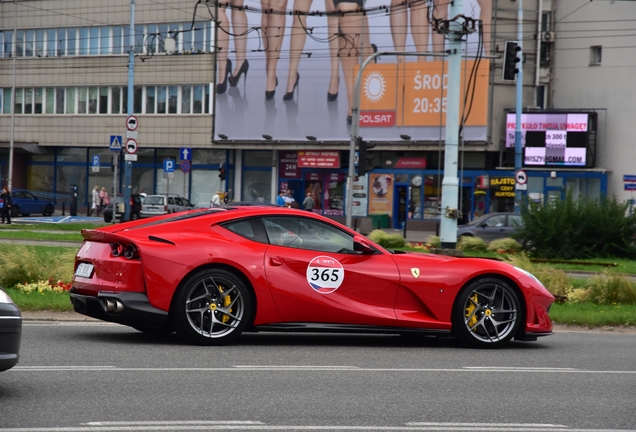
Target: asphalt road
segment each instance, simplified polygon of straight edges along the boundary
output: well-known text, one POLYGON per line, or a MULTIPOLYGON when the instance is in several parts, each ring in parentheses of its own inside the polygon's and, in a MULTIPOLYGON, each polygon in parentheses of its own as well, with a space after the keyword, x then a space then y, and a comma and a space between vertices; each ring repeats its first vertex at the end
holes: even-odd
POLYGON ((328 335, 307 334, 245 334, 234 345, 214 348, 185 345, 176 335, 152 338, 123 326, 87 321, 25 321, 20 365, 0 375, 0 431, 38 432, 200 430, 305 431, 608 431, 613 430, 636 431, 636 333, 562 331, 533 343, 515 343, 501 350, 462 349, 453 339, 426 339, 417 342, 397 336, 328 335))

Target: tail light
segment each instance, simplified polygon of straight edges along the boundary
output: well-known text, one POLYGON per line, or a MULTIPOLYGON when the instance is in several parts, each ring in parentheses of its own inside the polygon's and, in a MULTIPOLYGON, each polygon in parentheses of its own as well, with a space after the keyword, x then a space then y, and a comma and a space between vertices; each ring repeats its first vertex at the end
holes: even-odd
POLYGON ((139 258, 139 252, 136 246, 132 244, 123 245, 120 243, 111 243, 111 253, 113 257, 118 257, 123 255, 126 259, 130 260, 139 258))
POLYGON ((168 206, 166 205, 164 205, 164 212, 166 212, 167 214, 168 210, 168 206))

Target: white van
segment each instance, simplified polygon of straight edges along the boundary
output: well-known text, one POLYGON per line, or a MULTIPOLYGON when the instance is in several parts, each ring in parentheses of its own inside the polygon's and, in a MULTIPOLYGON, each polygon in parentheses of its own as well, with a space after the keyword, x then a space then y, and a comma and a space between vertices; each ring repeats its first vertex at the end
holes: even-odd
POLYGON ((151 217, 171 213, 175 213, 196 208, 187 198, 174 194, 158 194, 156 195, 148 195, 144 198, 140 215, 143 218, 151 217))

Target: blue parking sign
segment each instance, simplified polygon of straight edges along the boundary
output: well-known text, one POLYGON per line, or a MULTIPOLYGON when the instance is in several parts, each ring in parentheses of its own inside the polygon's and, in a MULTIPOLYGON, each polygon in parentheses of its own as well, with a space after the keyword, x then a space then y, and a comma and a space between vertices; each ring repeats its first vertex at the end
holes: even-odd
POLYGON ((164 159, 163 164, 163 170, 166 172, 174 172, 175 170, 175 160, 171 159, 164 159))
POLYGON ((92 166, 95 167, 99 167, 100 165, 100 155, 96 154, 97 155, 93 155, 92 160, 92 166))

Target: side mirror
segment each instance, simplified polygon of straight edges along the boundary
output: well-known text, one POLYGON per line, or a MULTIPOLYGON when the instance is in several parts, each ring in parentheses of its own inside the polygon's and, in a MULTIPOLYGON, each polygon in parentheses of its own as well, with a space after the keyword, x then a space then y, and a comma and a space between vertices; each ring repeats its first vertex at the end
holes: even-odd
POLYGON ((370 243, 364 237, 360 236, 355 236, 353 240, 354 244, 354 251, 356 252, 360 252, 363 254, 372 254, 376 253, 375 249, 373 249, 370 243))

